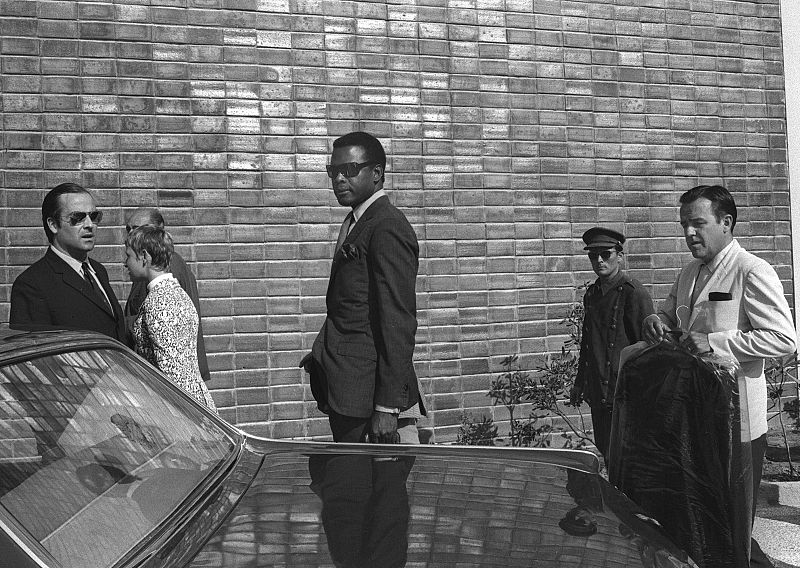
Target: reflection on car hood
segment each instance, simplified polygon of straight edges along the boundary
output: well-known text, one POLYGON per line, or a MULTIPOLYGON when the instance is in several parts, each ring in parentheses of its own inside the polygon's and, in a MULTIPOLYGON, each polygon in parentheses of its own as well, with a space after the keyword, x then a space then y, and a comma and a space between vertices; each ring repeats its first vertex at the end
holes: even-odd
POLYGON ((458 566, 688 566, 690 560, 664 537, 662 530, 596 473, 596 458, 584 452, 422 446, 382 447, 251 440, 246 453, 265 454, 263 463, 239 502, 190 563, 193 567, 222 566, 458 566))

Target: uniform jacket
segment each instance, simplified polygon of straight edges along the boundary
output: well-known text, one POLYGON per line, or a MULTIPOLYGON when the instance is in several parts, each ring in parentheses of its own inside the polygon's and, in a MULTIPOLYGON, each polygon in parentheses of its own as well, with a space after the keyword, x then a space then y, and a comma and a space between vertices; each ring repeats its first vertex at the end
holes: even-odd
POLYGON ((107 272, 102 264, 90 258, 89 261, 111 304, 112 308, 91 289, 86 281, 48 247, 44 257, 33 264, 17 277, 12 287, 11 299, 10 326, 17 329, 75 329, 95 331, 126 343, 126 334, 123 314, 113 290, 110 285, 107 272))
POLYGON ((312 347, 314 365, 311 372, 311 388, 320 409, 324 412, 331 410, 345 416, 365 418, 371 416, 376 404, 406 410, 420 400, 417 379, 412 361, 417 327, 415 287, 419 250, 415 233, 403 214, 384 196, 372 203, 353 226, 343 244, 334 255, 326 298, 327 317, 312 347))
MULTIPOLYGON (((183 258, 177 253, 173 253, 170 263, 170 271, 190 298, 199 317, 200 313, 199 296, 196 280, 193 274, 183 258)), ((124 310, 128 333, 132 333, 134 321, 147 295, 147 280, 135 280, 130 291, 124 310)), ((197 356, 201 375, 204 381, 210 380, 210 375, 202 330, 202 320, 199 321, 197 336, 197 356)))
POLYGON ((708 334, 708 341, 715 354, 738 361, 745 377, 749 420, 749 434, 743 430, 743 440, 757 439, 767 431, 766 414, 767 396, 764 366, 766 358, 784 356, 796 351, 796 335, 791 314, 780 279, 769 263, 746 251, 734 240, 730 249, 709 279, 690 312, 692 290, 703 261, 695 259, 682 269, 659 313, 659 317, 670 327, 708 334))
POLYGON ((654 313, 654 309, 651 297, 641 283, 621 271, 604 293, 599 279, 589 286, 584 296, 584 316, 578 372, 576 378, 576 386, 581 390, 583 397, 591 406, 612 405, 621 352, 624 348, 642 339, 641 329, 644 318, 654 313))

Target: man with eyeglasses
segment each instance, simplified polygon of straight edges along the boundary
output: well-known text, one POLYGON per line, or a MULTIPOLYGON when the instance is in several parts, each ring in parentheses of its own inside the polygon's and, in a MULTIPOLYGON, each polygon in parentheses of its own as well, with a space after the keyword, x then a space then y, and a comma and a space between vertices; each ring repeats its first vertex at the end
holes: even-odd
POLYGON ((383 189, 386 157, 383 147, 375 137, 363 132, 352 132, 335 140, 327 171, 338 203, 351 209, 343 222, 334 252, 326 300, 327 316, 309 354, 299 363, 310 375, 311 389, 321 411, 327 414, 335 442, 420 443, 415 421, 425 412, 412 359, 417 325, 415 289, 419 250, 416 236, 406 217, 390 203, 383 189))
POLYGON ((582 330, 578 372, 570 396, 570 403, 577 406, 584 400, 590 405, 595 445, 607 462, 612 422, 613 400, 621 349, 642 340, 642 323, 647 316, 655 312, 651 297, 641 283, 627 275, 622 269, 624 235, 608 228, 594 227, 585 232, 582 237, 594 272, 599 277, 588 288, 584 296, 584 318, 582 330))
MULTIPOLYGON (((202 319, 201 315, 198 289, 195 277, 183 258, 175 250, 170 257, 169 272, 177 279, 181 287, 185 291, 192 301, 200 319, 197 338, 197 354, 201 377, 205 383, 210 380, 210 375, 202 329, 202 319)), ((133 324, 148 292, 148 282, 144 280, 134 280, 126 302, 124 311, 127 331, 132 334, 133 324)), ((165 224, 163 216, 157 208, 138 208, 131 213, 126 220, 126 233, 140 226, 146 225, 165 228, 165 224)))
POLYGON ((42 205, 42 223, 50 245, 44 256, 19 275, 12 285, 10 323, 11 328, 34 330, 67 328, 96 331, 126 343, 126 335, 122 311, 109 281, 107 272, 103 265, 88 256, 95 246, 97 228, 103 217, 90 193, 78 184, 64 183, 52 189, 46 196, 42 205))

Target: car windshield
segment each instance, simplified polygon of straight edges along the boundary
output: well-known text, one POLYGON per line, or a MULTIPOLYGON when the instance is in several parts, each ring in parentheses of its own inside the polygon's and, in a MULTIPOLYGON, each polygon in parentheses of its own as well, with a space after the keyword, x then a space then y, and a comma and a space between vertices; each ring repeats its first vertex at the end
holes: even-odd
POLYGON ((208 416, 171 386, 158 379, 150 368, 122 351, 112 349, 61 353, 0 367, 0 499, 5 515, 10 515, 64 567, 111 566, 128 552, 184 501, 199 483, 230 455, 236 446, 233 439, 208 416))

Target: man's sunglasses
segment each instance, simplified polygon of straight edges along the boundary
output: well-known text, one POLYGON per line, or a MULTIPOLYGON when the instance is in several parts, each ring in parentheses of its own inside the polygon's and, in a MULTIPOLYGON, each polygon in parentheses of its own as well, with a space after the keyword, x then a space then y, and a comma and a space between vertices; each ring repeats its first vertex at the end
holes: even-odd
POLYGON ((82 224, 87 216, 94 223, 101 223, 103 216, 103 212, 98 210, 93 211, 89 212, 78 211, 72 212, 66 217, 70 225, 75 226, 82 224))
POLYGON ((605 250, 598 252, 588 252, 588 256, 591 261, 595 261, 599 258, 602 258, 603 261, 608 261, 613 253, 617 251, 611 250, 605 250))
POLYGON ((328 175, 330 179, 336 179, 340 173, 349 178, 356 177, 364 167, 375 164, 377 162, 371 161, 360 163, 352 162, 336 165, 327 165, 326 167, 328 175))

